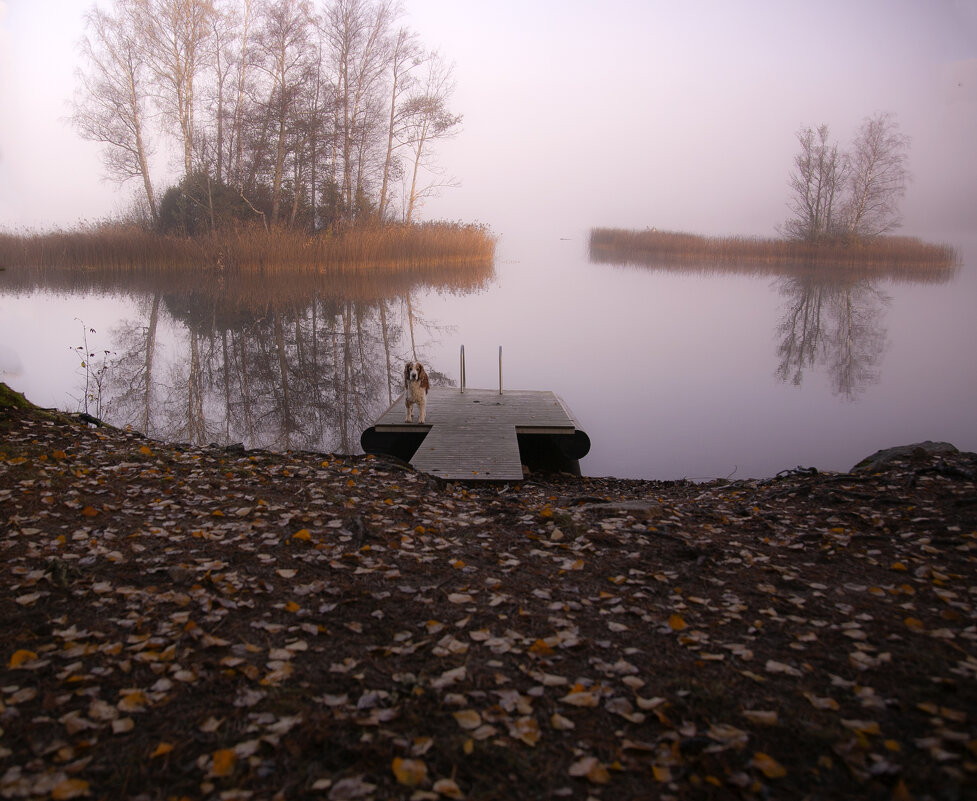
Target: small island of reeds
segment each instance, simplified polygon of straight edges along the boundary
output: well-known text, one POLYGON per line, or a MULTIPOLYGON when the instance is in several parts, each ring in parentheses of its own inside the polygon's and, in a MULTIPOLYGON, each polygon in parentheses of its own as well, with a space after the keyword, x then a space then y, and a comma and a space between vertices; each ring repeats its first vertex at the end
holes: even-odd
POLYGON ((785 274, 813 268, 837 270, 839 274, 862 273, 877 275, 929 277, 937 281, 949 277, 960 266, 959 257, 952 247, 944 244, 931 244, 912 237, 885 236, 866 238, 809 241, 752 237, 707 237, 689 233, 662 231, 652 228, 641 230, 592 228, 589 241, 590 260, 598 263, 642 265, 651 267, 707 269, 785 274))
POLYGON ((340 272, 366 269, 393 270, 490 264, 494 257, 495 237, 484 225, 434 222, 419 224, 391 224, 354 227, 338 232, 309 233, 281 228, 266 230, 259 226, 244 226, 205 233, 194 237, 159 234, 136 225, 115 223, 86 226, 76 230, 41 233, 0 233, 0 265, 39 268, 52 267, 89 269, 198 271, 212 269, 240 272, 274 273, 279 271, 340 272))

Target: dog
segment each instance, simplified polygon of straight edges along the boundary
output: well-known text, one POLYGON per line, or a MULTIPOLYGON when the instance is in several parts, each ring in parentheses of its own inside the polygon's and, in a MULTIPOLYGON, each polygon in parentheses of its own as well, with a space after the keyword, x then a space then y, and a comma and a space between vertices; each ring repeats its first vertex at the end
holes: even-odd
POLYGON ((419 413, 419 423, 425 423, 426 403, 427 394, 430 387, 430 382, 422 364, 416 360, 409 362, 405 365, 404 374, 405 400, 406 412, 405 422, 413 422, 412 406, 417 405, 419 413))

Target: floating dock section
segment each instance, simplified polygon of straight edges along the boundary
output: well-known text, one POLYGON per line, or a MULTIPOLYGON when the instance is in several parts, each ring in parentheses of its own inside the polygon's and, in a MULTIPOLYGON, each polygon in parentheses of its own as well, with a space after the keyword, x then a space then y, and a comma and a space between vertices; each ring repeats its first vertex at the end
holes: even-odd
POLYGON ((531 471, 561 471, 580 475, 579 460, 589 452, 591 442, 562 400, 550 391, 496 390, 436 387, 428 392, 425 423, 406 423, 403 394, 361 437, 361 446, 366 453, 391 455, 408 462, 418 470, 449 480, 498 481, 517 481, 524 478, 524 467, 531 471))

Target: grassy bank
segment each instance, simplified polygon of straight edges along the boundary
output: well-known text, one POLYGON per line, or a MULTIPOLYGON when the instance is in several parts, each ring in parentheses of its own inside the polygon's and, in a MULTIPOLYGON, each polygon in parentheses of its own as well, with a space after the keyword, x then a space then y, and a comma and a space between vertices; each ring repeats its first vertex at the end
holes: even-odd
POLYGON ((959 256, 946 244, 931 244, 911 237, 883 237, 867 240, 815 243, 754 237, 707 237, 686 233, 647 229, 642 231, 606 228, 593 228, 590 235, 590 257, 592 261, 616 264, 639 264, 653 266, 702 266, 779 273, 810 267, 830 267, 877 274, 915 273, 945 278, 959 266, 959 256))
POLYGON ((495 237, 483 226, 446 223, 429 223, 418 225, 393 225, 350 230, 341 234, 313 235, 281 229, 268 232, 259 227, 248 227, 191 238, 159 235, 131 225, 103 225, 74 231, 18 234, 0 233, 0 265, 35 267, 65 267, 137 270, 147 268, 180 271, 210 267, 229 270, 271 272, 282 270, 337 271, 364 269, 461 265, 491 261, 494 257, 495 237))

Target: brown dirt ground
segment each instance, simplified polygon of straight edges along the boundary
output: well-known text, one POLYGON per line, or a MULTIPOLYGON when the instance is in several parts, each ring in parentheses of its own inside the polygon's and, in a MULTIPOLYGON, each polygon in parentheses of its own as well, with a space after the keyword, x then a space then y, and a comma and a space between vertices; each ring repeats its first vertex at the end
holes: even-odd
POLYGON ((960 799, 977 796, 977 455, 912 453, 873 471, 703 483, 532 476, 517 486, 447 484, 379 458, 173 446, 37 410, 0 409, 0 798, 215 799, 315 798, 622 799, 960 799))

